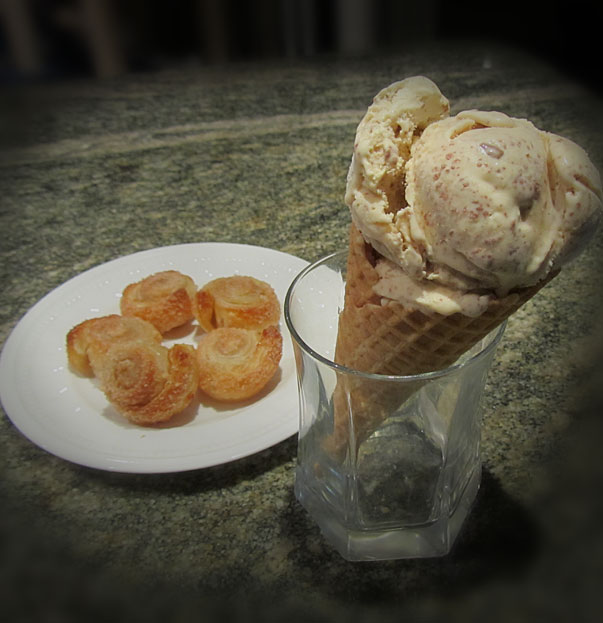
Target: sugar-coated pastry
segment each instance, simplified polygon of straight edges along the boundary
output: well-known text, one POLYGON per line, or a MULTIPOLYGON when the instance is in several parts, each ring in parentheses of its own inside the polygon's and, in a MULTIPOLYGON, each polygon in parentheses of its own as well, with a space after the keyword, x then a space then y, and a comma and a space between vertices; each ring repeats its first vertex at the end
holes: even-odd
POLYGON ((270 326, 260 331, 232 327, 215 329, 203 335, 197 347, 197 354, 199 366, 199 386, 206 394, 220 401, 234 401, 247 399, 258 393, 270 380, 277 370, 282 354, 282 336, 276 326, 270 326))
POLYGON ((196 292, 196 286, 191 278, 174 270, 170 270, 152 274, 138 282, 130 284, 124 289, 120 303, 121 313, 125 316, 134 316, 142 318, 151 323, 162 333, 182 325, 193 319, 193 302, 196 292))
POLYGON ((120 413, 135 424, 148 425, 164 422, 185 409, 192 402, 198 387, 198 367, 194 347, 178 343, 169 349, 159 344, 151 342, 126 342, 114 344, 95 364, 94 370, 109 401, 120 413))
POLYGON ((268 283, 248 276, 235 275, 228 277, 218 278, 204 285, 197 293, 195 303, 195 316, 201 327, 206 331, 222 327, 235 327, 251 329, 262 329, 272 325, 277 325, 280 318, 280 304, 274 291, 268 283))
POLYGON ((115 314, 93 318, 84 321, 71 329, 67 335, 66 342, 66 347, 69 364, 74 371, 85 376, 94 376, 91 361, 103 355, 115 342, 138 341, 146 341, 159 344, 163 337, 153 325, 139 318, 131 317, 125 317, 115 314))

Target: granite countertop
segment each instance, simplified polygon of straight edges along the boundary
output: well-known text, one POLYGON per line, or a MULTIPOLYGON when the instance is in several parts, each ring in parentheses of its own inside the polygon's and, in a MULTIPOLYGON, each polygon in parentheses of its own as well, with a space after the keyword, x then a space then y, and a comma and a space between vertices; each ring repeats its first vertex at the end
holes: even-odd
MULTIPOLYGON (((445 558, 364 563, 344 562, 325 541, 292 494, 297 441, 294 436, 253 456, 211 468, 171 474, 142 475, 107 472, 75 465, 45 452, 24 438, 4 415, 0 420, 1 468, 1 528, 0 595, 9 620, 61 620, 61 613, 109 613, 147 620, 219 619, 366 620, 378 615, 384 622, 418 614, 508 620, 520 612, 531 612, 539 620, 585 620, 596 611, 603 550, 601 502, 602 469, 598 454, 601 366, 598 277, 603 253, 601 232, 586 251, 511 319, 491 372, 484 401, 482 486, 472 513, 452 552, 445 558)), ((264 245, 311 261, 345 246, 349 216, 342 199, 356 125, 376 91, 393 81, 418 72, 432 77, 451 101, 453 112, 466 108, 500 109, 512 116, 528 117, 539 127, 568 136, 585 147, 600 170, 603 163, 602 102, 583 87, 539 61, 502 49, 458 47, 383 58, 179 68, 109 80, 14 86, 4 91, 1 102, 5 139, 0 159, 0 277, 0 338, 2 344, 24 313, 47 292, 90 267, 145 249, 181 243, 214 241, 264 245)))

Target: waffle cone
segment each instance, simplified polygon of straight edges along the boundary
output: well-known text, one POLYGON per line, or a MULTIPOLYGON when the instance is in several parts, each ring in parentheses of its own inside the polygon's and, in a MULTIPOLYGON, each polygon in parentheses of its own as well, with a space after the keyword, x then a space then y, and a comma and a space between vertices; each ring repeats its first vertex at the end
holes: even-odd
MULTIPOLYGON (((375 266, 376 253, 364 240, 359 230, 351 225, 344 305, 339 321, 335 360, 344 366, 367 373, 383 375, 411 375, 438 370, 449 366, 506 319, 537 292, 545 284, 546 280, 534 286, 521 289, 502 298, 492 300, 484 313, 474 318, 458 313, 446 316, 436 313, 410 309, 392 299, 385 303, 372 289, 379 279, 375 266)), ((392 408, 390 392, 384 391, 382 382, 375 380, 373 385, 369 382, 342 375, 339 379, 334 398, 334 429, 328 445, 338 452, 350 443, 350 420, 354 423, 353 432, 356 446, 376 429, 392 408)), ((400 404, 419 388, 409 386, 401 396, 398 390, 395 397, 400 404)))

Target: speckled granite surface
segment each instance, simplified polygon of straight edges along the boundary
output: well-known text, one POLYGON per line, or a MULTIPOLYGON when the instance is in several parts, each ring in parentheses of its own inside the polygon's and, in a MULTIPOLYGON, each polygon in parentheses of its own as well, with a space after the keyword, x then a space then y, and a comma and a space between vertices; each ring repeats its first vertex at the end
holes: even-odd
MULTIPOLYGON (((1 467, 0 484, 0 596, 10 620, 94 620, 108 614, 143 620, 395 620, 414 615, 482 620, 512 620, 513 615, 531 613, 535 620, 595 620, 603 558, 600 439, 600 276, 603 241, 601 233, 585 253, 512 318, 490 375, 484 407, 483 445, 484 477, 476 505, 452 554, 442 559, 353 564, 344 561, 328 546, 292 495, 297 440, 293 437, 252 457, 209 469, 166 475, 119 475, 76 466, 44 452, 19 434, 4 415, 0 420, 1 467)), ((2 342, 29 307, 53 288, 89 267, 144 249, 185 242, 220 241, 259 244, 313 260, 346 244, 348 217, 342 198, 355 127, 375 92, 393 80, 421 72, 435 79, 456 110, 470 107, 497 108, 580 142, 600 168, 603 163, 601 102, 548 67, 502 50, 454 48, 444 51, 418 51, 394 58, 203 69, 188 68, 109 81, 25 87, 5 91, 1 101, 5 140, 0 160, 0 338, 2 342)))

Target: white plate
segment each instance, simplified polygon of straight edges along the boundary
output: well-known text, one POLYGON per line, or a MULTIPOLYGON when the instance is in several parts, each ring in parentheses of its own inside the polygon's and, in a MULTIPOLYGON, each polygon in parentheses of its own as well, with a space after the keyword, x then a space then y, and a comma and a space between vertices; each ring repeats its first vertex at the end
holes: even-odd
MULTIPOLYGON (((161 270, 174 269, 191 276, 199 287, 214 278, 238 274, 254 276, 271 284, 282 305, 289 285, 298 272, 308 264, 304 260, 275 250, 239 244, 200 243, 157 248, 117 259, 84 272, 49 293, 28 311, 7 339, 0 358, 0 398, 7 414, 17 428, 30 440, 50 453, 78 464, 113 471, 139 473, 173 472, 207 467, 235 460, 267 448, 295 434, 298 429, 298 404, 294 358, 289 334, 282 318, 279 326, 283 335, 283 355, 276 378, 256 399, 235 407, 197 402, 165 426, 148 428, 131 424, 111 407, 92 379, 78 377, 68 369, 64 340, 69 329, 87 318, 119 312, 119 299, 125 286, 161 270)), ((188 333, 165 343, 197 343, 197 332, 195 324, 188 333)))

